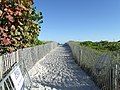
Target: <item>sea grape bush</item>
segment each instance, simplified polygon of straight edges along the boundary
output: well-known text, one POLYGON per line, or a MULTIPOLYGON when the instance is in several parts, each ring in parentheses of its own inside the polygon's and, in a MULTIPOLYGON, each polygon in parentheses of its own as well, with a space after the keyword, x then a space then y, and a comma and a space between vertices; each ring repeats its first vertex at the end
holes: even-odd
POLYGON ((11 52, 20 48, 23 48, 31 46, 35 44, 37 43, 35 42, 38 42, 37 36, 39 35, 40 30, 41 26, 40 28, 40 24, 42 21, 42 13, 40 12, 36 12, 35 8, 32 5, 34 4, 32 3, 25 6, 24 4, 20 4, 14 1, 3 1, 5 2, 0 2, 0 54, 2 54, 7 52, 11 52))

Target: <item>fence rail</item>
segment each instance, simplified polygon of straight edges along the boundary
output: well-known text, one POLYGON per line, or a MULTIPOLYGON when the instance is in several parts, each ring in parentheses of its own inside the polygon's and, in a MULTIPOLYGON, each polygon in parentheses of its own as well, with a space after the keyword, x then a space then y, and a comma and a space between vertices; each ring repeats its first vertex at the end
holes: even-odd
POLYGON ((120 90, 120 63, 119 65, 120 61, 120 52, 100 52, 96 50, 81 46, 73 42, 68 42, 67 44, 69 45, 72 51, 74 57, 76 61, 80 66, 80 67, 88 73, 95 82, 101 89, 102 90, 120 90))

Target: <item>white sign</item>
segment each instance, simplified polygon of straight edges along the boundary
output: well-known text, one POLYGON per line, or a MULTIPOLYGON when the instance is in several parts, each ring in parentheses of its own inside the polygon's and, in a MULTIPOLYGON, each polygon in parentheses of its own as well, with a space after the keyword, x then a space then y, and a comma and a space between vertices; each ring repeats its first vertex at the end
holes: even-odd
POLYGON ((22 86, 23 86, 24 78, 23 77, 20 69, 18 65, 17 67, 15 67, 14 71, 10 74, 12 75, 10 75, 16 90, 21 90, 22 86))

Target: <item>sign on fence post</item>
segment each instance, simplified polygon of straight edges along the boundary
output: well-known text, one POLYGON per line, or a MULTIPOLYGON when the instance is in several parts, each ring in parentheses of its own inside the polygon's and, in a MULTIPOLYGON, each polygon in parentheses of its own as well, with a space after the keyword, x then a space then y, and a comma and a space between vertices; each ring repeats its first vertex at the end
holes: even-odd
POLYGON ((24 78, 23 77, 20 69, 19 66, 16 66, 14 70, 13 71, 10 76, 14 85, 16 89, 17 90, 21 90, 21 89, 23 86, 24 78))
POLYGON ((0 56, 0 79, 2 79, 3 69, 3 67, 2 56, 0 56))

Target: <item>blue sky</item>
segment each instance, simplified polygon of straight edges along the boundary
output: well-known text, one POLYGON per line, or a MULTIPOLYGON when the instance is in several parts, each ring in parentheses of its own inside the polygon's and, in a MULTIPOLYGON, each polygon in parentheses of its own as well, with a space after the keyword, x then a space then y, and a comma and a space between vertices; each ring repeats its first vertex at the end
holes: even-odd
POLYGON ((94 41, 107 40, 113 41, 114 40, 119 40, 120 38, 120 0, 35 0, 35 5, 38 11, 42 11, 44 19, 43 18, 42 30, 40 33, 39 39, 42 40, 51 40, 59 42, 66 42, 70 40, 77 40, 81 41, 90 40, 94 41))

